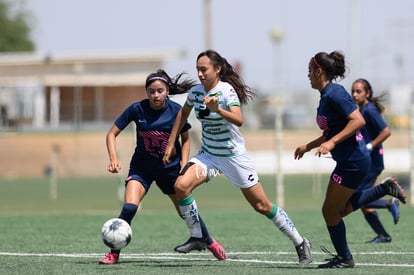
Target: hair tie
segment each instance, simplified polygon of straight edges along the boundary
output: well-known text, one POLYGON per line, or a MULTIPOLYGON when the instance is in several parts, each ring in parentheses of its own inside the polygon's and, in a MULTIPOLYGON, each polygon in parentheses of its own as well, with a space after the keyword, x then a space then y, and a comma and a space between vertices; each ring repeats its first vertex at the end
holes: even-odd
POLYGON ((315 57, 312 58, 312 59, 314 63, 315 63, 317 67, 322 69, 322 68, 317 61, 315 57))

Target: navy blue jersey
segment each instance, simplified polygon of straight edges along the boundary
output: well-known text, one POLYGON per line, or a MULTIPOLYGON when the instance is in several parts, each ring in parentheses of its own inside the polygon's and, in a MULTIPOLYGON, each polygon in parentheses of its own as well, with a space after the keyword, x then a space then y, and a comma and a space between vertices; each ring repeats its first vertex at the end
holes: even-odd
MULTIPOLYGON (((349 121, 347 117, 354 111, 357 109, 357 106, 349 94, 341 85, 334 83, 330 83, 321 91, 321 95, 317 112, 317 122, 319 126, 323 131, 323 134, 326 140, 328 140, 343 130, 349 121)), ((348 161, 359 160, 368 157, 368 152, 365 147, 365 143, 359 130, 356 134, 337 144, 331 152, 333 159, 337 161, 348 161)))
MULTIPOLYGON (((362 107, 360 111, 366 121, 366 125, 363 127, 362 132, 364 139, 366 143, 370 143, 374 139, 387 127, 387 125, 383 118, 373 103, 369 102, 369 103, 362 107)), ((372 150, 371 155, 372 162, 371 165, 371 169, 375 170, 378 174, 384 169, 383 152, 383 147, 380 143, 377 147, 372 150)))
MULTIPOLYGON (((158 170, 170 167, 179 166, 181 159, 181 147, 178 137, 175 143, 176 155, 171 158, 170 162, 167 166, 163 164, 162 159, 164 155, 170 133, 172 129, 178 112, 182 108, 179 104, 170 100, 166 100, 166 104, 164 108, 160 110, 155 110, 150 107, 149 99, 146 99, 132 104, 115 120, 115 125, 122 130, 131 122, 135 122, 136 126, 136 147, 130 163, 130 170, 140 170, 144 171, 153 170, 158 170)), ((187 122, 180 132, 188 131, 191 127, 187 122)))

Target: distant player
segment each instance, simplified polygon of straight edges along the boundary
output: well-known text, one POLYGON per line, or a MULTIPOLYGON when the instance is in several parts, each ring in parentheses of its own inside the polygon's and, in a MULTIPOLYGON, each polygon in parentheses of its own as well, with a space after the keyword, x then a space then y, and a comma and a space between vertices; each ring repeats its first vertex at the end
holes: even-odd
MULTIPOLYGON (((352 85, 352 97, 359 107, 359 109, 367 124, 361 129, 366 145, 371 157, 371 166, 358 189, 368 188, 376 184, 378 177, 384 169, 384 161, 383 154, 384 152, 382 144, 392 133, 381 115, 384 109, 381 103, 381 97, 374 97, 372 88, 370 83, 365 79, 360 78, 354 81, 352 85)), ((397 224, 399 219, 399 202, 394 198, 390 200, 382 199, 377 200, 366 205, 361 208, 365 218, 368 223, 377 235, 370 243, 378 243, 391 242, 392 238, 385 229, 380 220, 376 209, 387 208, 393 216, 394 224, 397 224)))
MULTIPOLYGON (((159 70, 155 73, 151 74, 147 77, 145 86, 147 95, 147 99, 131 104, 117 119, 107 134, 106 141, 109 158, 108 172, 117 173, 122 169, 116 153, 116 138, 129 123, 134 122, 136 126, 136 136, 137 144, 131 160, 128 175, 125 186, 125 200, 119 217, 130 224, 137 211, 139 204, 154 181, 161 191, 169 197, 179 214, 177 199, 174 188, 174 184, 180 170, 188 161, 190 149, 189 129, 192 127, 186 122, 180 132, 180 137, 176 135, 173 142, 171 160, 168 164, 164 164, 162 160, 175 119, 181 106, 168 98, 169 95, 184 93, 194 85, 193 81, 188 80, 180 81, 183 73, 171 79, 164 70, 159 70)), ((217 259, 226 260, 226 254, 223 247, 211 237, 202 219, 198 217, 202 236, 206 243, 206 248, 210 250, 217 259)), ((118 264, 120 250, 112 250, 99 261, 100 264, 118 264)))

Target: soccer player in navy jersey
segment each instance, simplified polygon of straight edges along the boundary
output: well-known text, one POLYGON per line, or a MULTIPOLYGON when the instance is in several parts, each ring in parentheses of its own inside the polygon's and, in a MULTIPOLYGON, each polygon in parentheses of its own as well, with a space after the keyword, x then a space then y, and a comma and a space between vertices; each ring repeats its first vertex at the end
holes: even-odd
MULTIPOLYGON (((385 107, 381 104, 382 96, 373 97, 372 85, 365 79, 361 78, 354 81, 352 85, 352 89, 351 93, 353 98, 366 122, 366 124, 361 130, 367 148, 370 153, 371 161, 371 166, 368 172, 358 188, 359 189, 368 188, 376 184, 378 177, 384 169, 384 160, 383 156, 384 152, 382 144, 392 133, 381 115, 385 107)), ((378 243, 391 242, 392 238, 385 229, 380 220, 376 209, 386 208, 392 213, 394 224, 397 224, 399 219, 399 201, 394 198, 390 200, 379 199, 360 208, 365 218, 368 223, 377 235, 370 243, 378 243)))
POLYGON ((406 193, 394 178, 387 178, 377 186, 361 190, 356 190, 371 167, 371 160, 360 130, 365 125, 365 121, 353 99, 343 86, 332 81, 344 78, 346 69, 344 55, 337 50, 330 53, 320 52, 311 58, 308 65, 308 76, 312 87, 320 92, 319 106, 317 108, 317 124, 322 131, 322 135, 308 143, 297 147, 294 153, 294 159, 301 159, 305 153, 316 147, 316 156, 331 153, 332 157, 336 162, 336 166, 331 174, 323 204, 322 211, 332 243, 338 255, 332 254, 326 248, 320 247, 326 252, 330 253, 334 257, 326 263, 320 264, 317 268, 354 268, 354 260, 347 243, 345 223, 342 218, 361 207, 386 195, 391 195, 406 203, 406 193))
MULTIPOLYGON (((192 127, 186 122, 180 133, 174 141, 172 158, 168 164, 164 164, 162 160, 176 116, 181 107, 178 103, 169 100, 169 95, 185 93, 196 83, 192 80, 181 80, 183 73, 171 79, 165 71, 159 70, 147 77, 145 84, 147 99, 131 104, 116 120, 106 136, 106 141, 109 158, 108 172, 117 173, 121 170, 121 165, 116 152, 116 137, 133 121, 136 126, 136 146, 130 164, 125 186, 125 200, 119 217, 130 224, 138 209, 139 204, 149 190, 151 185, 154 181, 162 192, 168 196, 174 205, 179 215, 180 213, 174 187, 175 182, 180 170, 188 161, 190 149, 189 129, 192 127)), ((200 222, 202 235, 207 243, 206 247, 220 260, 224 260, 226 255, 223 247, 211 237, 202 219, 198 217, 200 222)), ((117 264, 119 259, 120 250, 112 250, 99 261, 100 264, 117 264)))
POLYGON ((234 185, 240 189, 244 197, 256 211, 269 219, 293 244, 296 250, 300 264, 308 264, 312 262, 311 243, 301 235, 292 221, 282 207, 270 201, 265 192, 250 157, 246 151, 244 140, 239 128, 243 125, 243 119, 241 105, 246 103, 255 95, 252 89, 244 84, 243 80, 228 61, 217 52, 213 50, 205 50, 198 55, 196 63, 198 76, 201 83, 193 87, 189 92, 185 103, 178 114, 165 153, 164 162, 169 163, 172 155, 174 140, 185 124, 190 113, 194 109, 202 126, 202 141, 200 152, 191 158, 178 177, 175 186, 181 213, 191 233, 191 238, 174 249, 178 252, 185 253, 205 247, 205 241, 201 234, 201 228, 197 218, 198 208, 192 191, 198 186, 209 181, 220 174, 224 174, 234 185))

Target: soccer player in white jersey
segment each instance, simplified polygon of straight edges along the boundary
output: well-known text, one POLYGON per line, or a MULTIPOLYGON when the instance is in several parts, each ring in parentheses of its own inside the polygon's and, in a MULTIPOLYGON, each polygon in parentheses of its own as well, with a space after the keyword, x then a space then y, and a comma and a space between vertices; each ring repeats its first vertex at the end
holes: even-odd
POLYGON ((174 141, 187 120, 192 110, 196 111, 197 119, 202 123, 202 142, 200 152, 192 158, 182 170, 175 184, 175 189, 181 214, 189 229, 191 236, 185 243, 176 247, 175 251, 182 253, 187 253, 193 250, 203 250, 206 246, 201 230, 196 202, 192 192, 196 187, 222 173, 235 185, 239 188, 246 199, 255 210, 270 219, 282 233, 286 235, 293 243, 298 255, 300 264, 308 264, 312 262, 311 245, 310 241, 300 235, 294 224, 282 208, 269 200, 264 191, 250 157, 246 152, 244 140, 239 129, 243 123, 243 118, 240 105, 245 104, 255 96, 254 92, 247 86, 234 69, 220 54, 212 50, 208 50, 199 54, 197 58, 197 70, 199 79, 201 83, 190 89, 186 102, 177 115, 175 123, 171 132, 163 160, 165 164, 169 164, 170 159, 174 154, 174 141))

